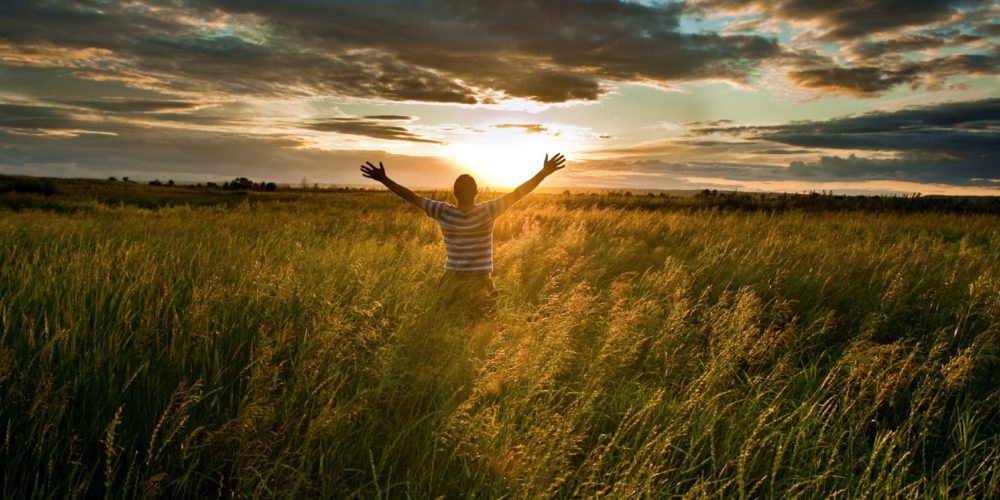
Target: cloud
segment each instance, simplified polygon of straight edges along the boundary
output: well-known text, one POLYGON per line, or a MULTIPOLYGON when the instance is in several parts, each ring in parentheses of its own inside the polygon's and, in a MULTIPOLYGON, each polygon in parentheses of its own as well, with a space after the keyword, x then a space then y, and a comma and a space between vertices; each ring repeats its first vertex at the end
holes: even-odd
POLYGON ((190 110, 197 108, 199 104, 195 102, 174 100, 148 99, 108 98, 99 100, 54 100, 53 102, 69 106, 98 111, 118 113, 155 113, 171 111, 190 110))
POLYGON ((44 67, 71 67, 83 63, 109 57, 113 54, 107 50, 91 48, 65 48, 56 46, 40 45, 21 46, 8 43, 0 43, 0 63, 13 66, 44 67))
POLYGON ((680 4, 653 5, 608 1, 497 2, 468 0, 351 2, 210 1, 185 4, 153 0, 130 4, 82 1, 65 4, 18 2, 4 6, 0 24, 0 56, 9 64, 83 68, 90 77, 142 83, 167 93, 275 96, 334 96, 370 99, 462 103, 491 102, 507 98, 521 98, 546 103, 597 99, 607 91, 603 81, 637 81, 660 82, 707 79, 749 80, 760 62, 781 52, 774 39, 748 34, 683 33, 679 30, 680 4))
MULTIPOLYGON (((31 104, 0 102, 0 171, 30 175, 59 175, 92 177, 129 176, 137 179, 168 178, 179 180, 210 180, 245 176, 282 182, 296 182, 305 176, 317 182, 360 183, 364 181, 356 174, 357 165, 368 159, 381 158, 397 166, 399 178, 419 187, 445 185, 454 179, 457 169, 444 159, 394 155, 372 150, 355 151, 329 150, 312 147, 312 139, 289 133, 244 133, 192 127, 163 126, 162 122, 179 121, 217 125, 238 117, 239 106, 227 105, 228 115, 217 109, 207 108, 210 114, 157 112, 164 108, 188 109, 194 104, 182 101, 170 102, 119 99, 107 101, 72 100, 31 104), (154 121, 129 120, 137 113, 141 116, 156 116, 154 121)), ((411 117, 399 115, 373 115, 377 117, 342 117, 312 124, 314 130, 329 130, 384 139, 417 142, 436 142, 416 135, 402 127, 382 124, 381 120, 396 121, 411 117)))
POLYGON ((918 74, 913 67, 899 70, 886 70, 880 67, 868 66, 860 67, 825 67, 791 71, 788 76, 793 83, 799 86, 861 96, 879 94, 905 83, 914 84, 917 80, 918 74))
POLYGON ((684 125, 688 127, 716 127, 728 125, 734 123, 733 120, 727 119, 720 119, 718 120, 714 120, 700 121, 685 123, 684 125))
POLYGON ((783 54, 768 61, 772 67, 782 70, 791 84, 825 93, 836 93, 864 97, 878 96, 899 86, 937 90, 948 86, 946 78, 956 76, 992 76, 1000 72, 1000 47, 989 39, 990 24, 983 20, 995 17, 991 0, 916 0, 902 3, 896 0, 850 0, 835 2, 818 2, 810 0, 693 0, 694 9, 703 13, 736 12, 757 14, 792 23, 793 45, 786 47, 783 54), (834 57, 830 42, 840 44, 838 57, 834 57), (941 49, 952 49, 949 54, 941 49))
POLYGON ((85 125, 66 110, 53 107, 5 103, 0 103, 0 130, 29 132, 57 131, 62 130, 66 131, 81 128, 85 125))
MULTIPOLYGON (((419 136, 400 126, 384 124, 380 122, 387 118, 365 117, 335 117, 303 123, 299 126, 310 130, 368 137, 380 139, 421 143, 444 144, 444 142, 419 136)), ((393 116, 388 120, 397 120, 410 117, 393 116)))
POLYGON ((831 149, 880 151, 894 153, 896 158, 869 158, 828 156, 814 162, 793 162, 787 174, 797 178, 837 178, 892 179, 960 184, 975 184, 974 179, 996 177, 1000 153, 1000 99, 987 99, 977 101, 951 102, 887 112, 877 112, 822 121, 795 122, 782 125, 742 127, 733 126, 695 128, 695 133, 733 135, 749 139, 800 147, 831 149))
POLYGON ((813 150, 803 149, 768 149, 764 150, 757 150, 752 152, 756 154, 773 155, 800 155, 804 154, 817 153, 813 150))
POLYGON ((934 183, 943 183, 965 185, 990 185, 981 178, 996 172, 996 167, 986 162, 978 161, 953 161, 925 158, 880 159, 861 158, 851 155, 845 158, 834 156, 825 156, 814 162, 795 161, 790 164, 787 174, 787 178, 805 180, 811 179, 822 180, 901 180, 934 183))
MULTIPOLYGON (((800 68, 790 70, 787 75, 790 81, 799 86, 864 97, 872 97, 890 90, 899 85, 908 85, 914 88, 938 88, 943 86, 944 79, 950 76, 963 75, 992 76, 1000 72, 1000 45, 993 45, 988 52, 954 54, 920 60, 900 57, 894 53, 885 55, 890 49, 907 50, 902 47, 936 43, 925 39, 895 39, 888 42, 877 42, 867 45, 863 43, 847 49, 856 59, 868 61, 868 65, 840 66, 827 59, 819 58, 809 61, 799 61, 800 68), (855 53, 859 51, 883 55, 870 60, 855 53)), ((944 46, 946 42, 941 41, 939 46, 944 46)))
POLYGON ((903 2, 896 0, 842 0, 835 2, 827 2, 811 0, 693 0, 693 4, 703 12, 713 9, 762 13, 773 17, 795 22, 809 22, 817 24, 821 28, 823 38, 833 40, 851 40, 877 33, 881 33, 944 22, 962 13, 962 9, 987 7, 992 3, 988 0, 911 0, 903 2))
POLYGON ((983 22, 976 25, 976 31, 986 36, 990 36, 995 37, 1000 36, 1000 23, 996 22, 983 22))
POLYGON ((712 127, 696 129, 698 133, 736 135, 796 146, 929 153, 944 157, 957 158, 985 157, 996 158, 1000 150, 1000 129, 997 125, 1000 114, 1000 99, 986 99, 977 101, 951 102, 919 107, 906 108, 891 112, 876 112, 815 122, 795 122, 783 125, 756 127, 712 127))
POLYGON ((845 157, 825 156, 813 161, 794 161, 786 166, 733 162, 680 162, 653 159, 637 160, 602 160, 585 162, 580 171, 567 172, 576 184, 585 185, 596 178, 609 179, 611 184, 621 185, 699 189, 707 187, 706 182, 726 185, 731 189, 752 184, 781 186, 793 182, 798 184, 800 189, 830 183, 870 183, 877 188, 878 183, 906 183, 909 187, 935 185, 938 190, 946 186, 992 188, 996 194, 996 168, 990 164, 969 162, 958 164, 941 160, 905 159, 872 159, 849 155, 845 157))
POLYGON ((364 161, 383 161, 395 179, 414 187, 429 187, 449 185, 460 170, 444 159, 390 154, 383 151, 363 150, 352 151, 315 149, 303 137, 275 134, 243 134, 187 129, 133 126, 128 124, 115 124, 105 129, 114 135, 81 134, 73 136, 21 135, 0 127, 0 171, 12 174, 86 177, 129 176, 135 179, 224 180, 243 175, 258 180, 298 183, 304 176, 312 182, 350 184, 365 184, 357 170, 364 161))
POLYGON ((367 115, 362 118, 372 120, 394 120, 409 121, 414 119, 413 117, 404 115, 367 115))
POLYGON ((503 129, 508 128, 519 128, 523 130, 528 133, 539 133, 546 132, 548 129, 544 125, 535 123, 531 123, 529 124, 497 124, 492 126, 495 128, 499 128, 503 129))
POLYGON ((947 47, 961 46, 982 40, 980 36, 967 34, 956 30, 947 30, 913 34, 906 34, 878 40, 863 39, 846 47, 845 51, 850 58, 855 61, 862 61, 905 52, 910 52, 947 47))

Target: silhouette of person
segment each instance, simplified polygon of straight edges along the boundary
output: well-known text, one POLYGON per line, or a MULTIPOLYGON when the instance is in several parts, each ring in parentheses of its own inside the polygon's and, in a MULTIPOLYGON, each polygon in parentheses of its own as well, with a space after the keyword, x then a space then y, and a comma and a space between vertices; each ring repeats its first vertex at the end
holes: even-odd
POLYGON ((369 162, 361 166, 362 176, 381 183, 398 196, 419 208, 438 223, 443 236, 446 253, 445 271, 440 283, 442 297, 450 308, 465 308, 464 312, 474 316, 487 316, 495 314, 497 293, 491 275, 493 268, 493 230, 495 220, 512 205, 536 188, 545 178, 564 167, 565 158, 561 153, 550 158, 547 154, 539 172, 511 192, 501 197, 477 204, 478 188, 475 179, 467 174, 459 175, 454 184, 454 194, 457 204, 453 205, 429 199, 417 194, 388 178, 381 161, 377 167, 369 162))

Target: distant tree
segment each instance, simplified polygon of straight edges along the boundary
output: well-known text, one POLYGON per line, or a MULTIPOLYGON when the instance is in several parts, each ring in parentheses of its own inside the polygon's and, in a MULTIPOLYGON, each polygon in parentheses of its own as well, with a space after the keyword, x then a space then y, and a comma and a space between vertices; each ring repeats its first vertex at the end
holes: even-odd
POLYGON ((217 188, 218 186, 219 185, 215 182, 206 182, 206 187, 211 188, 217 188))
POLYGON ((109 181, 117 181, 117 178, 114 176, 112 176, 107 179, 109 181))
POLYGON ((122 179, 123 182, 130 182, 129 178, 128 176, 124 176, 122 179))
POLYGON ((175 185, 174 181, 172 179, 168 179, 167 186, 169 186, 171 187, 175 185))
POLYGON ((154 180, 149 182, 148 184, 151 186, 162 186, 163 184, 162 182, 157 179, 154 180))
POLYGON ((269 191, 271 192, 276 191, 277 186, 276 183, 272 182, 268 182, 264 185, 264 189, 265 191, 269 191))
POLYGON ((309 184, 308 181, 309 180, 305 177, 304 177, 301 179, 300 188, 303 190, 307 189, 309 184))
POLYGON ((229 185, 229 189, 236 190, 253 190, 254 186, 254 182, 245 177, 237 177, 228 183, 229 185))

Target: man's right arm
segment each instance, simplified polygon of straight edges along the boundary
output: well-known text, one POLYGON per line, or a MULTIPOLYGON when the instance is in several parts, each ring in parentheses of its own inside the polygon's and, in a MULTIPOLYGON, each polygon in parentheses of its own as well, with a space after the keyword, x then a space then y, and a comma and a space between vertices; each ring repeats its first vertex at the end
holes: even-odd
POLYGON ((423 198, 405 187, 388 178, 381 161, 377 167, 367 161, 366 164, 361 166, 362 176, 368 178, 378 181, 391 191, 408 202, 424 211, 425 208, 422 203, 423 198))

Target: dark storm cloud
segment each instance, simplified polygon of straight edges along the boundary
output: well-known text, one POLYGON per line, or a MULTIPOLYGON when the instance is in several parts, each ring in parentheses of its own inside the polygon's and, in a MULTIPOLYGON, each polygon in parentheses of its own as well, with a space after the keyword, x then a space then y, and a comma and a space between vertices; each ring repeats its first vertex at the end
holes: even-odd
POLYGON ((473 90, 434 70, 406 63, 388 53, 372 50, 349 50, 336 44, 308 46, 302 41, 275 34, 266 42, 256 43, 243 40, 238 37, 196 35, 177 40, 168 34, 139 40, 133 46, 124 48, 134 59, 134 67, 167 83, 160 85, 164 90, 198 94, 253 95, 268 97, 335 95, 377 99, 423 101, 471 104, 477 102, 473 90))
POLYGON ((80 0, 72 3, 44 4, 20 1, 0 6, 0 39, 8 48, 7 64, 28 64, 32 53, 47 52, 46 66, 84 67, 88 49, 103 62, 91 68, 96 75, 139 74, 156 81, 148 84, 172 92, 266 95, 333 95, 382 99, 464 103, 485 102, 504 97, 519 97, 547 103, 597 99, 604 91, 601 81, 668 81, 721 78, 747 82, 759 62, 780 53, 777 41, 755 35, 682 34, 678 29, 681 5, 651 6, 613 1, 493 1, 365 2, 194 1, 183 3, 151 0, 137 5, 80 0))
POLYGON ((286 135, 239 134, 175 128, 133 126, 125 123, 116 123, 105 128, 113 134, 87 134, 60 136, 14 134, 0 127, 0 171, 13 174, 86 177, 129 176, 135 179, 224 180, 243 175, 258 180, 298 183, 303 177, 316 182, 361 184, 363 180, 357 170, 359 164, 366 160, 384 160, 394 177, 415 187, 451 184, 456 174, 454 167, 440 159, 387 154, 379 151, 335 151, 310 148, 306 139, 286 135))
POLYGON ((892 112, 877 112, 816 122, 795 122, 783 125, 760 127, 713 127, 696 129, 700 134, 713 133, 734 134, 799 146, 833 148, 908 151, 923 151, 957 157, 1000 153, 1000 133, 992 128, 1000 116, 1000 99, 987 99, 978 101, 954 102, 921 107, 914 107, 892 112))
POLYGON ((963 45, 981 40, 981 36, 971 35, 956 31, 940 31, 916 34, 905 34, 891 38, 879 40, 862 40, 847 47, 847 52, 853 60, 860 60, 878 58, 885 55, 963 45))
POLYGON ((56 130, 77 128, 80 123, 69 113, 64 110, 52 107, 4 103, 0 103, 0 129, 37 130, 56 130))
POLYGON ((721 119, 719 120, 713 120, 701 121, 685 123, 685 126, 693 128, 715 127, 726 126, 733 123, 733 120, 727 119, 721 119))
POLYGON ((787 174, 794 177, 880 179, 888 179, 969 184, 976 178, 997 178, 1000 174, 1000 126, 1000 98, 976 101, 945 103, 931 106, 908 108, 892 112, 879 112, 815 122, 795 122, 783 125, 760 127, 710 127, 695 129, 697 133, 734 135, 798 147, 893 152, 898 155, 896 159, 882 159, 826 157, 816 162, 795 162, 787 174))
POLYGON ((694 8, 706 12, 716 9, 753 12, 819 29, 819 33, 805 32, 801 34, 804 40, 846 43, 840 52, 847 58, 847 65, 819 50, 787 48, 785 56, 773 60, 785 68, 790 81, 795 85, 827 92, 867 97, 878 96, 899 86, 934 89, 946 86, 945 78, 953 76, 991 76, 1000 72, 1000 48, 983 38, 991 36, 987 19, 991 19, 993 2, 986 0, 852 0, 833 2, 806 0, 693 0, 694 8), (933 57, 913 57, 913 53, 945 48, 957 49, 962 53, 933 57))
POLYGON ((786 174, 790 178, 800 180, 892 180, 967 185, 991 185, 982 177, 997 175, 999 169, 991 163, 973 160, 951 161, 929 158, 879 159, 860 158, 852 155, 845 158, 834 156, 825 156, 817 161, 808 162, 796 161, 791 163, 786 174))
MULTIPOLYGON (((160 112, 164 109, 187 110, 194 106, 191 102, 127 100, 108 101, 68 100, 35 104, 0 102, 0 171, 32 175, 131 176, 190 178, 209 172, 215 176, 255 175, 260 178, 287 181, 298 180, 304 174, 333 183, 333 177, 316 170, 322 165, 357 163, 375 152, 324 151, 310 148, 306 139, 292 135, 219 132, 166 126, 172 121, 179 124, 216 125, 238 123, 240 109, 238 105, 216 106, 190 113, 160 112), (149 120, 134 121, 134 113, 148 113, 149 120)), ((374 115, 370 117, 345 117, 303 124, 305 128, 400 141, 439 143, 419 136, 403 127, 381 123, 412 119, 401 115, 374 115)), ((443 160, 408 158, 404 161, 428 176, 423 182, 436 185, 454 173, 443 160)), ((354 175, 344 173, 336 182, 349 182, 354 175)), ((420 176, 403 174, 418 183, 420 176)))
POLYGON ((855 95, 876 95, 892 89, 901 84, 916 84, 920 74, 915 67, 909 67, 897 70, 887 70, 881 67, 873 66, 849 67, 838 67, 834 66, 791 71, 788 75, 791 81, 799 86, 855 95))
POLYGON ((334 40, 305 40, 267 31, 267 26, 248 17, 234 18, 195 2, 188 5, 151 1, 138 5, 82 1, 69 4, 41 4, 18 2, 0 7, 0 40, 8 44, 3 61, 14 66, 43 48, 53 55, 45 61, 47 66, 80 68, 86 66, 80 51, 96 50, 89 77, 111 79, 127 75, 144 85, 175 93, 213 93, 267 96, 271 97, 328 94, 396 100, 472 103, 476 100, 469 89, 432 70, 403 63, 390 54, 374 51, 351 50, 334 40), (220 23, 228 27, 219 28, 210 23, 220 23), (24 52, 24 57, 17 57, 16 50, 24 52))
MULTIPOLYGON (((863 63, 852 66, 841 66, 823 58, 796 61, 802 67, 788 71, 788 78, 798 86, 860 96, 876 96, 899 85, 908 85, 912 87, 940 88, 945 77, 960 75, 992 76, 1000 73, 1000 46, 994 45, 985 52, 955 54, 921 60, 904 59, 895 53, 890 53, 890 49, 906 51, 904 47, 935 43, 932 39, 916 38, 899 38, 884 42, 877 42, 867 45, 863 43, 847 49, 854 59, 863 63), (878 57, 868 57, 859 53, 882 54, 878 57)), ((939 47, 948 43, 941 41, 939 47)))
POLYGON ((524 98, 544 103, 556 103, 574 100, 597 100, 604 92, 595 77, 537 68, 533 63, 515 64, 506 64, 507 70, 496 71, 492 68, 482 68, 484 75, 496 73, 479 80, 479 84, 488 88, 501 89, 510 96, 524 98))
POLYGON ((745 127, 735 126, 694 128, 701 133, 718 133, 752 135, 758 136, 778 132, 807 132, 817 136, 835 134, 860 134, 935 129, 958 129, 979 123, 996 121, 1000 112, 1000 99, 985 99, 976 101, 948 102, 925 106, 910 107, 890 112, 877 112, 848 116, 822 121, 803 121, 773 126, 751 126, 745 127))
POLYGON ((455 0, 420 2, 348 2, 289 4, 277 1, 215 1, 222 9, 259 15, 298 33, 355 47, 374 47, 397 55, 401 60, 450 73, 471 82, 500 78, 521 83, 492 87, 515 96, 554 100, 581 95, 587 98, 596 91, 594 78, 667 80, 711 77, 744 79, 756 61, 779 53, 775 41, 757 36, 724 37, 713 34, 683 34, 678 31, 682 5, 651 6, 615 1, 510 1, 506 2, 455 0))
POLYGON ((905 28, 927 25, 947 21, 965 9, 991 6, 991 0, 841 0, 833 2, 810 0, 694 0, 693 4, 702 9, 748 10, 765 13, 772 17, 793 21, 808 21, 818 23, 823 31, 823 36, 828 39, 850 40, 876 33, 890 32, 905 28))
POLYGON ((1000 36, 1000 23, 996 22, 984 22, 976 25, 976 31, 981 34, 985 36, 990 36, 995 37, 1000 36))
POLYGON ((38 100, 30 103, 14 102, 0 102, 0 129, 15 129, 23 132, 50 133, 87 131, 96 132, 110 131, 128 122, 137 122, 145 125, 194 125, 211 126, 249 124, 251 119, 242 114, 240 105, 203 105, 196 102, 153 99, 117 99, 64 99, 38 100))
POLYGON ((715 179, 719 181, 791 181, 814 182, 894 181, 971 186, 995 187, 996 183, 989 180, 997 178, 997 168, 982 162, 950 162, 941 160, 912 158, 896 159, 878 159, 860 158, 852 155, 847 157, 825 156, 815 161, 793 161, 787 166, 718 162, 697 162, 683 163, 659 160, 611 161, 596 161, 588 163, 588 167, 636 179, 654 180, 654 184, 668 184, 681 186, 694 182, 702 185, 706 180, 695 181, 691 179, 715 179))
MULTIPOLYGON (((358 117, 337 117, 303 123, 302 127, 311 130, 369 137, 379 139, 424 143, 445 144, 441 141, 424 138, 411 132, 407 128, 395 125, 388 125, 381 123, 379 119, 369 119, 358 117)), ((392 121, 401 117, 392 116, 392 121)))
POLYGON ((752 151, 756 154, 773 155, 799 155, 806 154, 815 153, 816 151, 805 149, 769 149, 763 150, 752 151))

